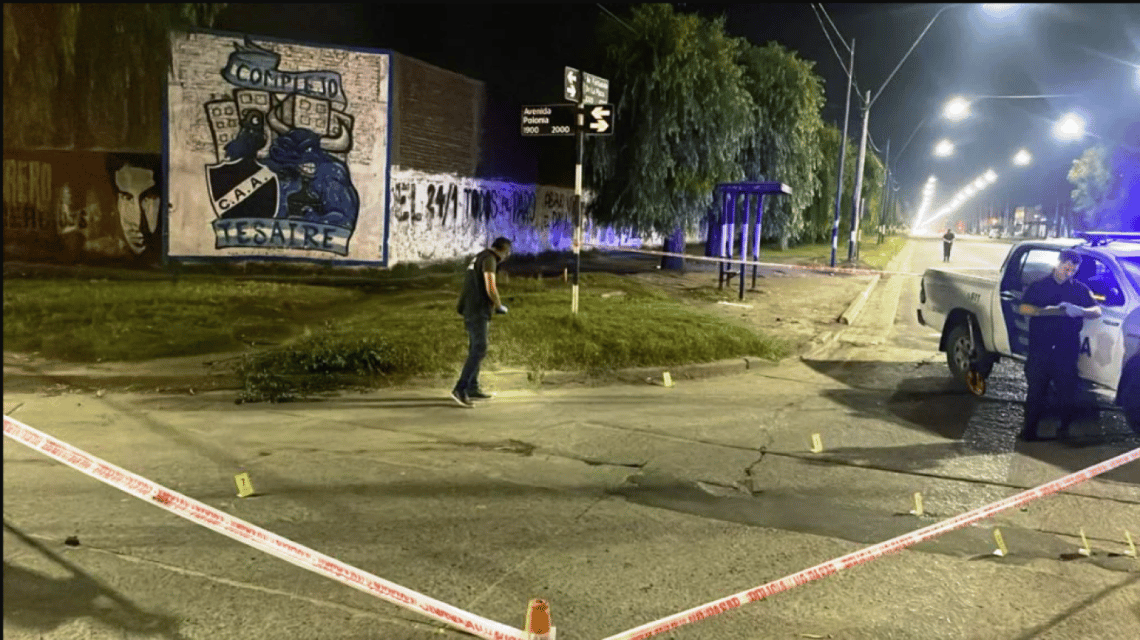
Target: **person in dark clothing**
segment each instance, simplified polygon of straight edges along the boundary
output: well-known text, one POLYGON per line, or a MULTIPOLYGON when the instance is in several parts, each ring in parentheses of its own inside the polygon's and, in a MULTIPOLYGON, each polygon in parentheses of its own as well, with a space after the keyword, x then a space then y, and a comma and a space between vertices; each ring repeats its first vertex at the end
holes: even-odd
POLYGON ((1045 402, 1050 382, 1054 385, 1061 414, 1061 424, 1058 430, 1059 437, 1066 434, 1075 411, 1074 400, 1078 380, 1077 363, 1080 347, 1080 333, 1084 320, 1100 318, 1101 312, 1087 286, 1073 279, 1081 261, 1080 255, 1070 250, 1060 252, 1059 261, 1052 274, 1030 285, 1023 296, 1017 312, 1030 318, 1028 349, 1025 371, 1028 385, 1027 391, 1024 428, 1018 436, 1025 440, 1041 440, 1037 430, 1045 408, 1045 402))
POLYGON ((481 390, 478 380, 481 364, 487 350, 489 322, 493 314, 506 314, 508 310, 502 303, 496 284, 496 272, 500 263, 511 254, 511 241, 504 237, 498 237, 490 248, 477 254, 469 265, 465 275, 463 287, 457 306, 457 313, 463 316, 469 339, 468 357, 457 382, 451 393, 452 399, 459 405, 469 408, 474 406, 472 400, 488 399, 492 396, 481 390))
POLYGON ((949 262, 952 247, 955 236, 951 228, 948 228, 946 232, 942 237, 943 241, 943 262, 949 262))

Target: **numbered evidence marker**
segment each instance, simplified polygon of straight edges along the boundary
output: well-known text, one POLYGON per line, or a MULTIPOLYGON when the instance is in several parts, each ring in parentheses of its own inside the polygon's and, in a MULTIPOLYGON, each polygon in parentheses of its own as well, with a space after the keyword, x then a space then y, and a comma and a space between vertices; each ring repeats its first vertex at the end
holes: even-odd
POLYGON ((237 497, 248 497, 254 493, 254 489, 250 478, 248 472, 243 472, 234 476, 238 491, 237 497))
POLYGON ((1086 557, 1092 555, 1090 546, 1083 528, 1079 528, 1080 535, 1083 545, 1078 551, 1079 554, 1086 557))
POLYGON ((1129 532, 1126 529, 1124 532, 1128 545, 1129 549, 1124 554, 1136 558, 1137 556, 1137 552, 1136 547, 1129 532))
POLYGON ((1000 529, 996 528, 993 531, 993 535, 998 548, 993 551, 993 555, 1000 557, 1008 556, 1008 549, 1001 533, 1000 529))
POLYGON ((924 516, 923 501, 922 496, 920 492, 914 492, 914 509, 910 513, 917 516, 924 516))
POLYGON ((674 385, 673 381, 669 372, 663 372, 663 383, 665 387, 673 387, 674 385))
POLYGON ((823 447, 821 437, 819 433, 813 433, 811 437, 812 444, 811 447, 811 453, 820 453, 823 451, 823 447))

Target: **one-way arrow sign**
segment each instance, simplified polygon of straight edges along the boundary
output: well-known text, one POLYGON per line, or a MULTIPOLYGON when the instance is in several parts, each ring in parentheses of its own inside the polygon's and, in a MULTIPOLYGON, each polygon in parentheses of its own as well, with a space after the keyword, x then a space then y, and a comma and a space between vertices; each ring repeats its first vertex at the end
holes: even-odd
POLYGON ((613 104, 599 104, 597 105, 583 105, 584 111, 585 109, 594 120, 588 123, 587 135, 612 135, 613 123, 613 104))

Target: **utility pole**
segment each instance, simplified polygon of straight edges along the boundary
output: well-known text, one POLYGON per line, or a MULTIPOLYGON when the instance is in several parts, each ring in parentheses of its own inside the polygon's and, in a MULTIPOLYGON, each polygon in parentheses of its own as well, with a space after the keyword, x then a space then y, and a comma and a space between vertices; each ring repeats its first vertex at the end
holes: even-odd
POLYGON ((864 112, 861 143, 858 158, 852 202, 852 217, 851 230, 848 253, 848 261, 853 263, 857 254, 857 238, 859 229, 860 213, 861 191, 868 136, 869 113, 871 100, 871 93, 868 89, 866 93, 866 100, 864 104, 864 112))
POLYGON ((832 236, 830 266, 836 267, 837 240, 841 217, 841 202, 844 183, 844 169, 850 106, 850 96, 853 83, 853 69, 855 50, 855 38, 851 42, 851 55, 848 70, 849 80, 845 105, 845 111, 839 155, 839 165, 834 210, 833 232, 832 236))

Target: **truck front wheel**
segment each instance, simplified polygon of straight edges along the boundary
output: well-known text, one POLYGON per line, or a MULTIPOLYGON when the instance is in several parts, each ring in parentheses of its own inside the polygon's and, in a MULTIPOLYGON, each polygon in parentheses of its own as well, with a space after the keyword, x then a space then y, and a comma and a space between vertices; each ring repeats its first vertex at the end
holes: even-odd
POLYGON ((949 334, 946 347, 947 363, 954 379, 963 386, 980 395, 977 390, 978 380, 971 380, 970 375, 971 367, 983 381, 991 372, 994 362, 992 355, 985 351, 977 340, 971 340, 969 324, 962 323, 955 326, 949 334))

